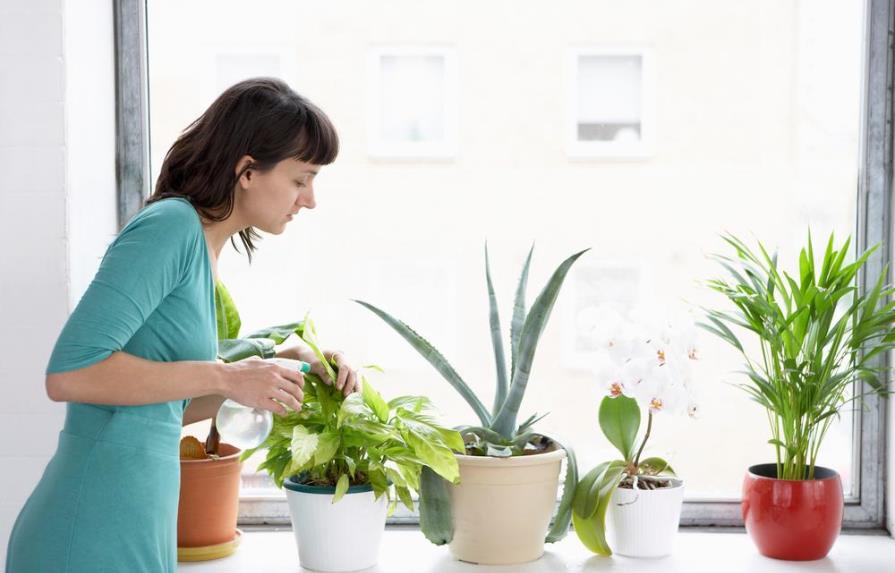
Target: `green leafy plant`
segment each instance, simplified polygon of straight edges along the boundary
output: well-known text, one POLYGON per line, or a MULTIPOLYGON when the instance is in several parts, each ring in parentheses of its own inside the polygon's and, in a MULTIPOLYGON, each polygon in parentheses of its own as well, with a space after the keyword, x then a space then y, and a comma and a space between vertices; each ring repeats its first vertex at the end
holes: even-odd
POLYGON ((576 534, 585 546, 595 553, 607 556, 613 554, 605 538, 605 519, 612 495, 620 484, 626 481, 628 486, 633 488, 650 489, 667 485, 667 481, 660 478, 676 475, 668 462, 658 457, 640 458, 652 431, 653 415, 650 411, 648 426, 640 446, 635 446, 641 423, 640 407, 635 399, 620 394, 614 397, 604 397, 599 408, 599 425, 605 437, 622 454, 622 459, 603 462, 584 475, 576 486, 572 508, 572 520, 576 534))
POLYGON ((303 341, 312 349, 326 369, 328 383, 313 373, 305 374, 304 399, 301 411, 274 416, 273 430, 261 447, 243 452, 241 459, 246 459, 259 449, 267 449, 266 459, 258 466, 269 473, 278 487, 282 487, 284 480, 292 476, 305 485, 335 486, 334 503, 342 497, 351 485, 371 484, 376 498, 386 495, 392 511, 398 500, 413 511, 412 494, 420 489, 420 472, 425 467, 452 483, 459 482, 459 468, 452 451, 463 451, 463 439, 457 431, 439 426, 431 415, 431 404, 427 398, 420 396, 401 396, 386 402, 365 377, 361 375, 362 391, 345 397, 335 386, 336 373, 332 365, 326 361, 317 343, 313 322, 306 318, 298 332, 303 341))
MULTIPOLYGON (((517 426, 518 413, 527 386, 537 345, 566 276, 573 264, 586 250, 573 254, 559 265, 529 310, 525 306, 525 294, 533 248, 526 259, 516 291, 510 330, 510 367, 508 371, 495 292, 492 281, 486 244, 485 251, 485 266, 489 303, 489 320, 496 367, 496 390, 492 409, 488 409, 443 355, 430 343, 405 323, 367 302, 355 301, 381 318, 416 349, 457 391, 478 417, 479 424, 459 428, 466 444, 466 452, 473 455, 506 456, 534 453, 555 447, 566 449, 568 463, 560 507, 547 538, 547 542, 556 542, 567 534, 570 520, 572 496, 577 478, 577 467, 573 451, 534 431, 534 425, 540 418, 534 414, 517 426)), ((420 510, 421 529, 429 540, 438 545, 451 541, 453 533, 448 484, 423 470, 423 495, 420 510)))
POLYGON ((892 325, 895 320, 895 302, 889 302, 894 288, 884 285, 886 268, 868 292, 858 291, 857 275, 877 247, 870 248, 852 262, 845 262, 849 252, 850 238, 837 248, 831 235, 818 268, 810 234, 807 246, 800 251, 796 277, 778 267, 777 254, 771 255, 760 242, 757 253, 732 234, 722 236, 736 256, 714 256, 728 274, 728 278, 709 281, 708 286, 727 297, 736 309, 732 311, 707 310, 707 323, 699 325, 741 351, 745 361, 747 382, 738 385, 767 411, 772 437, 769 441, 776 450, 777 478, 790 480, 813 479, 818 451, 829 427, 845 405, 864 396, 860 390, 850 398, 850 391, 856 382, 868 382, 871 392, 886 394, 886 383, 880 380, 873 360, 895 347, 892 325), (751 357, 730 327, 745 329, 756 336, 760 345, 760 356, 751 357))

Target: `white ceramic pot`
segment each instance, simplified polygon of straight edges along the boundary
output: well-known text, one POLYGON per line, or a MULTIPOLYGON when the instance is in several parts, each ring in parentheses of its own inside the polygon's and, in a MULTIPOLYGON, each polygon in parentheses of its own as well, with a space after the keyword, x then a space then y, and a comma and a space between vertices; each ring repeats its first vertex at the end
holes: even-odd
POLYGON ((566 454, 562 449, 545 453, 504 458, 458 455, 461 483, 451 487, 454 530, 450 551, 459 560, 482 564, 516 564, 538 559, 543 554, 545 538, 554 510, 562 461, 566 454))
POLYGON ((301 566, 306 569, 328 572, 345 572, 361 570, 376 565, 387 514, 387 501, 384 495, 375 501, 371 485, 352 486, 342 499, 332 504, 334 488, 302 485, 288 479, 284 482, 301 566))
POLYGON ((623 556, 652 558, 669 555, 672 551, 676 537, 682 508, 684 491, 683 482, 677 479, 671 479, 673 486, 654 490, 637 490, 617 488, 611 499, 607 514, 607 540, 613 552, 623 556))

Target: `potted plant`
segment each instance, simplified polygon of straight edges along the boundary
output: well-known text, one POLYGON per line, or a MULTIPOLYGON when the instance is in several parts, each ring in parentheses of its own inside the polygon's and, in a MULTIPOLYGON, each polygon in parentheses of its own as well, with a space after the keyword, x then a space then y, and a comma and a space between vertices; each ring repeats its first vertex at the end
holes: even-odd
MULTIPOLYGON (((241 468, 240 449, 226 441, 222 442, 213 418, 208 436, 203 443, 193 436, 184 436, 180 446, 181 472, 178 517, 178 560, 183 561, 199 561, 224 557, 234 552, 238 546, 240 533, 237 528, 241 468)), ((275 347, 301 328, 301 322, 267 328, 253 333, 243 339, 238 338, 241 325, 238 312, 223 283, 217 282, 215 295, 218 338, 218 359, 229 363, 252 356, 271 359, 275 354, 275 347)))
POLYGON ((572 450, 533 429, 539 419, 536 414, 517 424, 517 416, 528 382, 537 345, 569 268, 586 250, 570 256, 555 271, 528 312, 525 307, 525 294, 532 251, 528 254, 517 289, 510 331, 511 362, 508 372, 486 245, 485 254, 486 279, 490 306, 490 324, 497 376, 495 399, 490 412, 442 354, 406 324, 368 302, 356 301, 380 317, 417 350, 463 397, 478 417, 479 425, 459 427, 465 443, 465 453, 456 455, 460 468, 460 484, 451 486, 424 468, 421 481, 420 526, 427 539, 438 545, 449 543, 451 552, 460 560, 486 564, 510 564, 535 560, 543 554, 545 541, 554 542, 564 537, 569 527, 572 497, 577 479, 577 468, 572 450), (551 528, 547 531, 555 508, 562 458, 568 458, 563 494, 551 528))
POLYGON ((679 522, 683 500, 683 481, 677 478, 668 462, 658 457, 643 457, 645 447, 654 430, 654 417, 685 412, 695 417, 696 410, 691 391, 691 362, 698 357, 690 329, 685 323, 675 324, 665 321, 659 329, 646 329, 633 326, 631 321, 620 318, 601 328, 600 345, 606 352, 609 366, 601 372, 600 381, 605 384, 606 394, 599 407, 599 425, 605 437, 621 454, 622 458, 597 465, 581 478, 575 492, 572 517, 576 534, 589 550, 600 555, 612 555, 613 549, 619 554, 632 557, 661 557, 671 553, 679 522), (647 411, 646 430, 637 447, 642 409, 647 411))
MULTIPOLYGON (((258 466, 269 473, 278 487, 285 487, 302 568, 320 571, 352 571, 376 565, 387 513, 393 510, 398 500, 413 511, 412 494, 420 489, 420 470, 427 468, 445 480, 456 484, 459 478, 458 466, 452 450, 462 451, 464 441, 458 432, 439 426, 431 416, 429 399, 421 396, 401 396, 386 402, 365 377, 361 377, 362 392, 344 396, 335 386, 336 375, 317 345, 313 323, 307 319, 300 335, 325 366, 331 384, 312 373, 305 375, 304 398, 301 411, 275 416, 273 431, 259 449, 267 449, 266 459, 258 466)), ((249 457, 256 450, 247 450, 242 457, 249 457)))
POLYGON ((894 289, 884 285, 885 270, 867 293, 858 289, 855 278, 877 247, 870 248, 853 262, 848 262, 850 239, 837 248, 831 235, 818 267, 809 233, 807 247, 801 250, 794 277, 778 266, 776 254, 770 255, 760 242, 757 253, 733 235, 724 235, 735 256, 716 256, 730 277, 709 281, 709 286, 729 299, 735 310, 728 311, 709 310, 703 327, 735 347, 744 356, 746 380, 738 385, 767 411, 776 461, 750 466, 743 483, 742 515, 746 528, 762 554, 779 559, 812 560, 825 557, 840 532, 843 509, 843 494, 838 472, 816 465, 818 452, 828 429, 844 407, 863 396, 861 390, 849 397, 853 385, 867 381, 870 392, 885 393, 885 384, 874 367, 874 359, 895 347, 892 325, 895 320, 895 302, 887 302, 894 289), (746 330, 759 343, 760 354, 749 353, 730 327, 746 330))

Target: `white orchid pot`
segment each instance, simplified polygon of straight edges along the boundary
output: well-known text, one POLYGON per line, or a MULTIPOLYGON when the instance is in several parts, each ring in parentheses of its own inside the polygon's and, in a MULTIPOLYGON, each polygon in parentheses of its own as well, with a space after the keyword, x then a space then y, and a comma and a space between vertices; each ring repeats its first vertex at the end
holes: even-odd
POLYGON ((677 479, 671 479, 672 486, 653 490, 629 489, 617 488, 612 496, 607 513, 607 540, 614 553, 629 557, 652 558, 667 556, 672 552, 677 534, 682 507, 684 491, 683 482, 677 479))
POLYGON ((301 566, 306 569, 325 572, 350 572, 368 568, 377 564, 387 513, 387 501, 384 495, 375 500, 371 485, 351 486, 346 494, 337 503, 331 503, 335 488, 306 485, 287 479, 284 483, 301 566))

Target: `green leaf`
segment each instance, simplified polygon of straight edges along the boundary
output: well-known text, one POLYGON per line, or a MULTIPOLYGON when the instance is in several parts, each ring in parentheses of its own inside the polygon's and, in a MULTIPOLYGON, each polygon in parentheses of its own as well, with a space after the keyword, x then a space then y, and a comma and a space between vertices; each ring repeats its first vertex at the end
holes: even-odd
POLYGON ((215 301, 216 313, 217 335, 219 340, 226 339, 234 339, 238 338, 241 322, 238 310, 229 292, 224 283, 220 281, 215 281, 215 301))
POLYGON ((301 335, 304 328, 304 322, 293 322, 287 324, 272 326, 255 331, 247 336, 247 338, 265 338, 273 340, 277 345, 281 344, 293 334, 301 335))
POLYGON ((551 527, 547 534, 545 541, 548 543, 554 543, 561 540, 567 535, 571 519, 573 501, 576 491, 576 486, 578 478, 578 470, 576 458, 574 451, 570 448, 562 445, 557 442, 558 445, 566 451, 566 473, 563 485, 563 492, 551 527))
POLYGON ((350 487, 349 478, 347 474, 342 474, 338 479, 332 501, 333 504, 341 500, 350 487))
POLYGON ((599 408, 599 424, 606 438, 619 450, 626 461, 632 461, 635 451, 635 443, 641 420, 640 408, 635 400, 626 396, 608 397, 603 398, 599 408))
POLYGON ((365 378, 362 378, 362 394, 363 400, 373 411, 380 421, 384 423, 388 422, 389 416, 389 405, 385 402, 381 396, 365 378))
POLYGON ((624 467, 614 466, 610 464, 603 473, 600 479, 595 482, 598 487, 591 489, 590 495, 595 497, 596 507, 591 517, 582 517, 573 511, 572 520, 577 535, 584 545, 593 552, 599 555, 608 556, 613 554, 605 538, 605 515, 613 493, 624 475, 624 467))
POLYGON ((639 464, 639 468, 641 472, 647 475, 676 475, 673 469, 668 462, 661 458, 655 457, 649 457, 651 458, 642 459, 639 464))
POLYGON ((245 338, 241 339, 224 339, 218 341, 218 357, 225 362, 229 363, 234 362, 255 356, 262 358, 271 358, 275 356, 275 344, 273 340, 261 338, 245 338))
POLYGON ((488 254, 487 241, 485 247, 486 278, 489 301, 489 319, 492 343, 495 356, 496 376, 497 381, 492 413, 496 415, 504 401, 508 387, 504 348, 502 339, 497 301, 493 286, 490 270, 490 264, 488 254))
POLYGON ((359 300, 354 300, 359 304, 377 315, 406 340, 410 343, 412 347, 438 371, 448 383, 452 385, 470 406, 484 425, 488 425, 491 420, 491 415, 479 399, 442 354, 427 341, 406 324, 390 315, 384 311, 370 304, 359 300))
POLYGON ((372 413, 368 405, 360 394, 352 393, 344 399, 340 406, 337 418, 337 427, 341 427, 346 419, 350 417, 360 416, 372 413))
POLYGON ((438 429, 431 426, 405 411, 400 410, 402 424, 405 428, 404 437, 408 446, 413 450, 414 454, 422 460, 430 468, 445 479, 456 484, 459 480, 459 469, 457 460, 450 448, 441 441, 440 433, 438 429))
POLYGON ((489 426, 507 439, 511 438, 516 426, 516 420, 529 378, 534 356, 540 336, 546 324, 565 278, 574 262, 590 249, 585 249, 569 257, 559 265, 535 301, 524 322, 520 339, 518 356, 508 396, 497 415, 489 426))
POLYGON ((314 465, 321 466, 332 460, 339 448, 341 440, 340 434, 336 431, 330 430, 326 430, 318 435, 318 443, 314 452, 314 465))
POLYGON ((453 540, 453 517, 449 486, 448 482, 427 467, 423 467, 420 476, 419 503, 420 519, 420 528, 426 538, 435 545, 443 545, 453 540))

